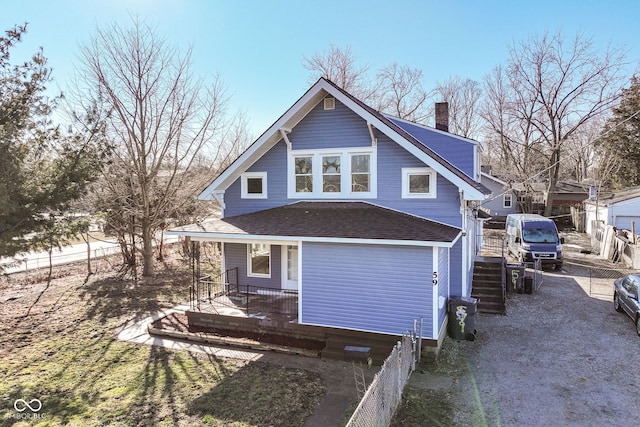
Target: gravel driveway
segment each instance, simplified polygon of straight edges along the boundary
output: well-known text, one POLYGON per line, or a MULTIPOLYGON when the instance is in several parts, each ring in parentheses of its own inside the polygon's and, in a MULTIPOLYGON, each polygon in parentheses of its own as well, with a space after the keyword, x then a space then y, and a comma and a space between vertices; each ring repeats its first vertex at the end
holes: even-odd
POLYGON ((568 263, 562 272, 545 272, 543 285, 533 294, 508 294, 507 316, 479 314, 476 319, 477 337, 474 342, 446 339, 440 358, 434 368, 414 372, 410 385, 425 388, 440 389, 454 413, 451 420, 455 425, 518 426, 623 426, 640 425, 638 402, 640 398, 640 341, 630 318, 614 310, 612 300, 612 280, 605 280, 606 286, 597 286, 590 280, 589 269, 568 263))

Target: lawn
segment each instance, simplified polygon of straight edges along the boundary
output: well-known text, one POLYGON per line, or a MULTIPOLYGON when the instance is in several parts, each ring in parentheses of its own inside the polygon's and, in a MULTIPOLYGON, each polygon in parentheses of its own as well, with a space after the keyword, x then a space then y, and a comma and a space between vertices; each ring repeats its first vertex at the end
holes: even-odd
POLYGON ((326 389, 318 373, 252 362, 216 358, 210 355, 176 351, 118 341, 115 336, 122 327, 134 318, 143 318, 155 312, 187 301, 189 272, 185 265, 177 261, 161 267, 156 278, 135 283, 131 280, 118 278, 115 269, 108 269, 86 278, 80 265, 56 276, 48 286, 44 276, 32 273, 0 278, 0 426, 42 425, 115 426, 197 425, 216 426, 301 426, 315 408, 326 389), (19 398, 29 403, 37 398, 43 407, 35 413, 28 409, 18 412, 24 407, 19 398))

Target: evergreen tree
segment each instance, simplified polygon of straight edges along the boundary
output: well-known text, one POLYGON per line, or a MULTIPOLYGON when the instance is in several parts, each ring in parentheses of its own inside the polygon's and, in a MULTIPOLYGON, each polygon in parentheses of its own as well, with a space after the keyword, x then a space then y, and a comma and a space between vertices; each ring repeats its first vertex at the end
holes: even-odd
POLYGON ((623 91, 620 103, 617 107, 612 109, 612 116, 607 122, 600 139, 601 149, 617 163, 618 168, 616 174, 610 177, 610 186, 614 189, 619 189, 627 187, 640 185, 640 77, 634 76, 631 80, 631 85, 623 91))
POLYGON ((34 249, 49 249, 62 243, 68 230, 52 234, 51 230, 59 229, 59 225, 73 202, 82 197, 100 165, 106 147, 102 142, 100 126, 94 125, 91 129, 63 131, 51 123, 51 116, 59 98, 49 99, 46 94, 46 86, 51 80, 51 71, 41 49, 27 61, 17 65, 11 65, 11 50, 21 39, 27 29, 26 24, 6 31, 4 37, 0 37, 0 257, 10 257, 34 249))

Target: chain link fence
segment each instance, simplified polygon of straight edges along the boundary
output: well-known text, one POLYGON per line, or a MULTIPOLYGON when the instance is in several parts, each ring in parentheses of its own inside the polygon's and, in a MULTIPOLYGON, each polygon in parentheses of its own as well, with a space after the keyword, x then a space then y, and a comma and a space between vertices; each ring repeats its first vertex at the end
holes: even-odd
POLYGON ((78 262, 86 261, 88 257, 92 260, 96 260, 120 253, 120 247, 117 242, 94 249, 87 250, 86 244, 75 245, 65 248, 64 252, 55 249, 50 258, 47 252, 41 252, 11 259, 3 259, 0 263, 0 270, 6 274, 15 273, 44 268, 78 262))
POLYGON ((415 368, 416 348, 419 344, 415 336, 409 333, 404 335, 394 348, 389 356, 384 362, 380 370, 375 376, 349 421, 346 427, 384 427, 389 426, 395 411, 401 402, 403 390, 412 372, 415 368))
POLYGON ((565 261, 565 266, 576 270, 581 271, 581 275, 588 280, 588 292, 590 296, 595 297, 612 298, 614 290, 613 287, 613 282, 617 279, 632 273, 632 271, 624 268, 613 268, 595 265, 577 260, 565 261))

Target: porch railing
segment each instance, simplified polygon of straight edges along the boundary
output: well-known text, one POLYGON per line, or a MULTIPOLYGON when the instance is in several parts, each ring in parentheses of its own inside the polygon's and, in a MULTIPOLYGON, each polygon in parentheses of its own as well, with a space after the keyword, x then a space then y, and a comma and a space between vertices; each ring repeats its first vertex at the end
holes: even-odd
POLYGON ((190 303, 191 309, 196 309, 200 310, 200 306, 201 302, 206 302, 211 303, 215 298, 228 294, 230 288, 237 288, 238 284, 238 268, 236 267, 225 271, 218 276, 213 278, 209 276, 196 277, 190 288, 190 303))
POLYGON ((229 296, 236 299, 247 315, 273 314, 284 315, 297 316, 298 308, 298 295, 297 291, 288 291, 277 289, 246 285, 236 285, 235 288, 231 287, 229 296))
POLYGON ((251 315, 256 316, 274 314, 292 317, 297 317, 298 307, 298 291, 291 291, 247 285, 238 284, 238 267, 225 271, 217 277, 205 276, 197 277, 190 289, 190 305, 192 310, 202 310, 202 304, 207 303, 210 308, 225 307, 239 309, 245 312, 247 316, 251 315))

